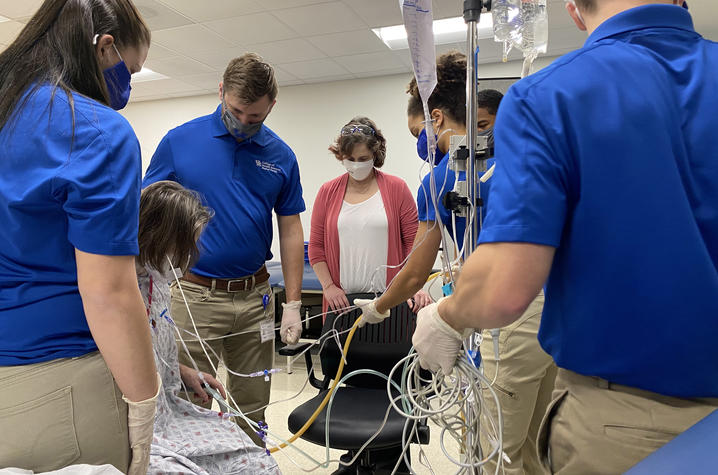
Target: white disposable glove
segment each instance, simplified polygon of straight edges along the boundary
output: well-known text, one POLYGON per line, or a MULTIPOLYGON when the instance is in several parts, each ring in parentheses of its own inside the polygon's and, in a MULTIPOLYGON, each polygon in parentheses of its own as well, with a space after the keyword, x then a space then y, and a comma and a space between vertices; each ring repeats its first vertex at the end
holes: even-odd
POLYGON ((361 329, 366 323, 372 324, 379 323, 390 316, 390 310, 388 310, 384 313, 379 313, 376 308, 376 303, 377 299, 355 299, 354 304, 362 309, 362 318, 358 325, 361 329))
POLYGON ((161 378, 157 373, 158 387, 157 393, 151 398, 138 402, 133 402, 129 400, 123 395, 123 399, 128 405, 128 424, 129 440, 131 451, 131 462, 127 474, 130 475, 146 475, 150 457, 150 449, 153 438, 154 419, 156 408, 156 401, 162 387, 161 378))
POLYGON ((439 304, 446 296, 437 302, 429 305, 420 310, 417 315, 417 325, 412 340, 413 345, 419 357, 419 362, 422 368, 436 372, 440 367, 445 376, 452 372, 461 348, 463 339, 471 333, 471 329, 465 330, 463 334, 459 333, 443 320, 438 312, 439 304))
POLYGON ((301 301, 292 301, 287 303, 282 303, 283 311, 280 330, 280 337, 282 342, 289 345, 297 343, 301 335, 302 329, 302 325, 300 313, 301 301))

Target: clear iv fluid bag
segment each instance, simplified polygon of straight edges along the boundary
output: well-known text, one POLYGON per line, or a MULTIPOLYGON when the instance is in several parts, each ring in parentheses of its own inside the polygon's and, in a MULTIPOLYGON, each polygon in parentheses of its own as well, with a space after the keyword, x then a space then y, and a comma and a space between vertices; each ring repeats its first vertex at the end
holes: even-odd
POLYGON ((521 16, 522 20, 521 33, 521 41, 520 48, 523 52, 524 60, 521 77, 527 77, 531 72, 532 66, 534 61, 538 55, 547 51, 548 33, 548 25, 546 0, 522 0, 521 7, 521 16))
POLYGON ((546 53, 548 38, 547 0, 521 0, 521 18, 522 22, 521 29, 521 49, 526 57, 531 54, 536 55, 540 53, 546 53))
POLYGON ((493 20, 494 40, 504 44, 503 60, 505 63, 512 46, 521 44, 521 27, 522 23, 521 12, 521 6, 522 0, 494 0, 491 9, 493 20))

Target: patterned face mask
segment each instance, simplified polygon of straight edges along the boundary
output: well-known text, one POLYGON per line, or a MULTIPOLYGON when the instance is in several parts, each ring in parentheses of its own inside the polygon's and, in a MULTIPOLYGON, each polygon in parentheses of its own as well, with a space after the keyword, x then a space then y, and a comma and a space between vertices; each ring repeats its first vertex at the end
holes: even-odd
POLYGON ((224 99, 222 103, 223 108, 222 115, 222 120, 229 133, 238 141, 242 141, 250 138, 256 134, 262 127, 264 120, 256 123, 245 125, 230 112, 224 99))

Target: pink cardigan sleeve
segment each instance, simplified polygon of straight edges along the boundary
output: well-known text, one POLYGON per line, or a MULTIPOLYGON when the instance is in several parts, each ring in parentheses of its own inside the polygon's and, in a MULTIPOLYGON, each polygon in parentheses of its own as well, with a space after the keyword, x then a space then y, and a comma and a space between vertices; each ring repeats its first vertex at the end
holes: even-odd
POLYGON ((312 212, 310 234, 310 238, 308 248, 308 256, 311 265, 321 262, 327 262, 326 251, 324 240, 325 234, 325 224, 327 209, 327 187, 323 185, 320 189, 315 199, 312 212))
POLYGON ((418 218, 417 207, 412 194, 405 182, 402 181, 402 187, 400 192, 399 209, 400 226, 402 246, 402 261, 409 254, 412 248, 416 233, 418 229, 418 218))

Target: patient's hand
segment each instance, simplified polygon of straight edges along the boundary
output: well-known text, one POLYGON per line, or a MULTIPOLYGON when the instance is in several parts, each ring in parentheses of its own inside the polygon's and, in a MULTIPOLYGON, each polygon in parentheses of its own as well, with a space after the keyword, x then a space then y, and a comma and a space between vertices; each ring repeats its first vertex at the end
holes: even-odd
MULTIPOLYGON (((193 391, 195 398, 200 398, 202 403, 206 403, 209 402, 211 398, 207 392, 202 388, 202 380, 200 379, 199 372, 187 366, 180 364, 180 376, 187 389, 193 391)), ((222 397, 226 399, 226 394, 223 385, 215 378, 208 373, 202 372, 204 380, 210 387, 219 391, 222 397)))
POLYGON ((430 295, 422 289, 417 292, 411 299, 407 300, 407 303, 409 307, 414 313, 418 313, 421 309, 433 303, 433 301, 430 295))

